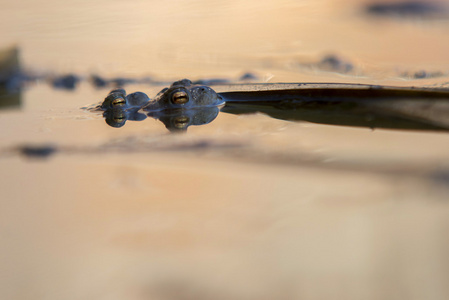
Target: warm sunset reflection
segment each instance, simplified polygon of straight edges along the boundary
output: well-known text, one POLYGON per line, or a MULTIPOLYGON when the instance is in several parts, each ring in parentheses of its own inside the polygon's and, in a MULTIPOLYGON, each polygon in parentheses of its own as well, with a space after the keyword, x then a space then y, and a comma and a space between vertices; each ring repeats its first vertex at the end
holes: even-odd
MULTIPOLYGON (((365 125, 336 123, 335 114, 326 107, 328 115, 295 109, 302 119, 279 117, 276 110, 250 107, 218 112, 221 107, 189 114, 182 110, 159 116, 156 112, 94 111, 112 89, 124 84, 128 94, 140 91, 153 98, 173 81, 188 78, 194 81, 206 81, 218 94, 237 90, 243 86, 230 85, 285 82, 356 83, 390 86, 449 89, 449 5, 447 1, 420 1, 422 6, 397 6, 405 1, 299 0, 230 1, 176 0, 176 1, 3 1, 0 12, 0 49, 18 49, 18 62, 29 78, 15 77, 10 81, 5 70, 10 69, 0 53, 0 299, 28 300, 289 300, 346 299, 449 299, 449 135, 447 132, 447 100, 424 102, 414 107, 414 122, 432 127, 394 131, 390 126, 369 128, 375 115, 365 114, 355 121, 365 125), (18 78, 26 83, 19 89, 10 87, 18 78)), ((409 105, 392 105, 398 118, 410 115, 409 105)), ((187 94, 174 94, 175 105, 187 104, 187 94)), ((122 108, 125 97, 110 100, 122 108)), ((375 106, 384 113, 387 106, 375 106)))

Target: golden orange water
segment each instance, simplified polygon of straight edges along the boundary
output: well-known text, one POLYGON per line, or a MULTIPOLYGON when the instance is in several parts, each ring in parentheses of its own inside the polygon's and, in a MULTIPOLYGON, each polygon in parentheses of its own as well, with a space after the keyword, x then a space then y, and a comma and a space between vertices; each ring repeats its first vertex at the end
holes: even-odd
MULTIPOLYGON (((129 122, 120 130, 106 125, 102 116, 79 108, 103 100, 109 89, 95 89, 84 80, 74 92, 52 89, 48 83, 39 81, 22 90, 20 108, 0 110, 0 162, 2 178, 0 208, 0 299, 385 299, 447 299, 449 295, 449 243, 447 232, 449 225, 449 135, 445 133, 367 129, 278 120, 259 114, 237 116, 221 113, 210 125, 190 127, 187 134, 172 135, 156 120, 129 122), (32 159, 14 150, 23 145, 54 145, 58 151, 46 159, 32 159)), ((134 77, 149 76, 159 80, 226 78, 235 80, 247 71, 256 74, 259 82, 346 82, 409 86, 449 86, 449 19, 422 19, 374 18, 363 13, 364 1, 319 0, 315 1, 192 1, 48 1, 3 1, 0 13, 0 47, 19 46, 24 69, 46 73, 134 77), (332 53, 353 64, 355 70, 344 74, 321 69, 313 63, 332 53), (442 73, 437 77, 419 79, 406 75, 421 71, 442 73)), ((143 91, 154 97, 162 85, 128 85, 127 91, 143 91)))

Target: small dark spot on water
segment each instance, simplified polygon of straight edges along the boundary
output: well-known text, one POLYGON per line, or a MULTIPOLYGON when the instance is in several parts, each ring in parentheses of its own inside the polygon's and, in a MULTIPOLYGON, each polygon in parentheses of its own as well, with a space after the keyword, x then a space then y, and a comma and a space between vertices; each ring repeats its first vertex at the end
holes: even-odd
POLYGON ((428 73, 423 70, 416 72, 413 77, 417 79, 427 78, 428 77, 428 73))
POLYGON ((319 67, 325 70, 338 72, 342 73, 346 73, 352 71, 354 68, 352 64, 351 63, 344 60, 335 55, 326 55, 318 64, 319 67))
POLYGON ((246 81, 256 80, 260 79, 254 74, 250 72, 248 72, 244 74, 238 79, 241 81, 246 81))
POLYGON ((443 76, 443 73, 441 72, 427 72, 423 70, 417 72, 415 72, 413 76, 414 78, 418 79, 429 78, 433 78, 443 76))
POLYGON ((48 157, 56 152, 56 147, 48 145, 40 146, 29 145, 26 145, 18 147, 18 152, 24 156, 32 158, 48 158, 48 157))
POLYGON ((67 74, 69 75, 64 75, 53 79, 53 87, 62 89, 73 90, 77 87, 76 86, 80 80, 81 79, 77 76, 72 74, 67 74))
POLYGON ((418 70, 420 71, 410 72, 405 72, 400 75, 401 76, 407 78, 418 79, 435 78, 444 76, 444 73, 440 71, 432 71, 418 70))
POLYGON ((116 87, 122 87, 128 84, 132 84, 137 83, 137 80, 131 78, 127 78, 119 77, 117 78, 111 79, 111 84, 115 86, 116 87))
POLYGON ((91 77, 91 81, 94 86, 98 88, 104 87, 108 84, 107 80, 97 75, 92 75, 91 77))
POLYGON ((445 186, 449 187, 449 170, 444 170, 431 174, 431 178, 434 182, 445 185, 445 186))
POLYGON ((226 84, 230 82, 230 80, 221 78, 214 78, 210 79, 200 79, 193 82, 193 84, 210 85, 215 85, 226 84))

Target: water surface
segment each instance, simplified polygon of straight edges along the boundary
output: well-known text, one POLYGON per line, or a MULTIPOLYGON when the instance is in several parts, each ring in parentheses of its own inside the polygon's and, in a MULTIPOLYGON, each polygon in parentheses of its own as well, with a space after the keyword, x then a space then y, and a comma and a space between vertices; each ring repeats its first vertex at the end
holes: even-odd
MULTIPOLYGON (((446 283, 449 277, 447 228, 449 211, 449 136, 446 131, 420 130, 400 130, 319 124, 302 120, 290 121, 269 117, 262 111, 249 114, 219 113, 212 123, 202 126, 190 126, 185 134, 171 134, 159 120, 128 121, 121 129, 108 126, 101 113, 80 109, 102 101, 112 87, 96 88, 87 80, 90 74, 112 77, 153 78, 151 82, 125 85, 127 92, 142 91, 153 97, 169 82, 187 77, 193 80, 223 78, 237 84, 241 75, 249 71, 257 77, 249 83, 302 82, 364 83, 406 87, 410 86, 448 88, 449 59, 448 20, 444 15, 437 18, 409 17, 378 17, 367 15, 365 1, 137 1, 40 1, 4 2, 0 11, 0 46, 19 46, 22 68, 45 76, 26 85, 0 113, 1 211, 0 297, 4 299, 322 299, 447 299, 449 292, 446 283), (74 90, 56 89, 48 82, 52 76, 73 73, 83 79, 74 90), (327 56, 334 55, 343 63, 334 65, 327 56)), ((217 92, 236 91, 236 86, 216 85, 217 92)))

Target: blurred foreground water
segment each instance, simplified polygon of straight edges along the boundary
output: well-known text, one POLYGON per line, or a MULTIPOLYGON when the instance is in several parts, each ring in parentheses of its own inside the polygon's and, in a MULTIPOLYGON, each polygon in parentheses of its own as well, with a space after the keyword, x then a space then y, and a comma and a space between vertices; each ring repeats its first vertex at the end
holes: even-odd
MULTIPOLYGON (((161 122, 148 118, 140 122, 129 121, 119 129, 107 125, 102 115, 81 108, 101 102, 115 83, 99 88, 88 79, 93 74, 106 78, 139 78, 126 86, 127 92, 142 91, 153 97, 172 80, 227 79, 226 83, 283 82, 360 83, 410 87, 449 88, 449 22, 446 1, 426 1, 439 9, 398 10, 361 0, 277 1, 77 1, 3 2, 0 12, 0 48, 18 46, 21 69, 34 76, 21 89, 3 93, 0 117, 1 210, 0 299, 424 299, 447 299, 449 274, 449 134, 437 131, 377 129, 286 121, 255 113, 247 115, 219 113, 213 122, 203 126, 191 126, 185 134, 171 134, 161 122), (74 89, 53 88, 54 79, 70 73, 80 78, 74 89)), ((215 85, 217 92, 234 91, 237 86, 215 85)))

